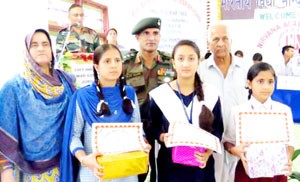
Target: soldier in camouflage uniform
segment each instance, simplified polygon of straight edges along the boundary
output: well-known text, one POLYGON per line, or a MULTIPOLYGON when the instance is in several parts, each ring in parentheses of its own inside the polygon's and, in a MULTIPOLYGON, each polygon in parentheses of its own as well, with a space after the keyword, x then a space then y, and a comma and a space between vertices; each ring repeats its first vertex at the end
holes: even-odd
MULTIPOLYGON (((175 76, 175 72, 172 67, 170 54, 157 50, 158 45, 160 40, 160 32, 161 20, 158 18, 145 18, 138 23, 133 29, 132 34, 136 36, 140 46, 140 51, 132 50, 124 57, 123 70, 123 74, 126 80, 126 83, 134 87, 138 98, 141 113, 141 117, 146 135, 146 137, 152 148, 150 152, 150 164, 151 168, 150 181, 155 182, 156 180, 156 169, 154 152, 155 150, 154 143, 154 134, 150 131, 148 126, 150 117, 149 114, 149 97, 148 93, 153 89, 159 85, 166 82, 173 80, 175 76)), ((147 174, 142 174, 144 175, 139 175, 139 181, 141 182, 145 181, 147 174)))
POLYGON ((98 36, 97 32, 92 29, 83 26, 83 19, 84 15, 83 12, 83 8, 81 5, 77 4, 72 4, 69 9, 68 11, 69 13, 68 17, 72 26, 62 29, 58 34, 56 40, 56 51, 57 59, 61 52, 61 51, 78 52, 85 52, 89 53, 94 51, 100 44, 99 36, 98 36), (67 42, 65 50, 62 50, 65 40, 69 31, 71 31, 68 40, 66 40, 67 42))

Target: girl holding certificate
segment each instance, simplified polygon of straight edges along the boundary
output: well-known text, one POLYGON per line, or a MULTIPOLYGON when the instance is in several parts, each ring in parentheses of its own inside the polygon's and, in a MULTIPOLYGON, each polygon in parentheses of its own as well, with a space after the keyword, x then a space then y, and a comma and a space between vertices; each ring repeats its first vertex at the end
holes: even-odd
POLYGON ((249 91, 249 100, 245 103, 234 108, 232 112, 232 120, 229 124, 228 130, 225 131, 224 140, 224 148, 232 155, 240 158, 236 168, 235 177, 235 182, 280 182, 287 181, 287 175, 291 173, 291 158, 294 150, 293 143, 293 123, 291 110, 288 106, 272 100, 271 96, 274 90, 275 78, 276 78, 275 73, 271 65, 263 62, 263 63, 254 64, 249 70, 247 76, 247 84, 249 91))
MULTIPOLYGON (((102 154, 92 152, 92 123, 99 123, 126 122, 140 122, 140 116, 139 109, 137 99, 134 89, 129 86, 125 86, 121 76, 122 68, 122 58, 121 53, 117 47, 111 44, 104 44, 95 49, 94 55, 94 65, 93 69, 95 82, 90 85, 77 90, 71 100, 67 114, 67 122, 65 127, 63 148, 61 164, 62 171, 61 182, 71 182, 76 181, 75 176, 73 179, 73 172, 80 182, 90 182, 99 181, 103 176, 103 167, 98 164, 96 160, 96 157, 102 154), (80 162, 79 173, 78 173, 73 161, 80 162)), ((128 176, 130 177, 119 178, 112 181, 116 182, 125 181, 135 182, 138 180, 137 176, 128 176)))
POLYGON ((172 160, 172 148, 167 148, 165 144, 166 141, 170 135, 168 132, 170 123, 175 122, 185 122, 207 131, 221 139, 223 131, 223 124, 221 114, 221 107, 219 98, 212 88, 207 85, 203 85, 196 71, 200 62, 200 52, 198 46, 193 42, 189 40, 182 40, 175 45, 172 55, 172 63, 177 75, 177 79, 168 83, 163 84, 150 92, 151 100, 150 104, 151 120, 151 126, 153 134, 156 139, 161 145, 159 150, 157 162, 158 174, 158 182, 183 182, 187 181, 192 182, 215 182, 214 171, 214 160, 212 156, 213 151, 207 148, 201 152, 197 151, 192 154, 192 157, 202 164, 198 166, 191 166, 174 163, 172 160))

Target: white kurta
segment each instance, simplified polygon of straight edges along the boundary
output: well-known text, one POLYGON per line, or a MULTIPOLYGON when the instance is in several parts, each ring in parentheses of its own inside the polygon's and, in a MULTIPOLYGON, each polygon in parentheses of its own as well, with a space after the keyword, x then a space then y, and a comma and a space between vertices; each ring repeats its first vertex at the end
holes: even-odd
MULTIPOLYGON (((247 62, 238 57, 232 56, 232 62, 230 66, 227 74, 225 78, 223 74, 216 64, 213 58, 215 56, 211 55, 210 58, 200 63, 198 70, 201 80, 205 83, 213 84, 216 88, 221 100, 223 121, 225 130, 230 122, 230 115, 231 109, 235 106, 243 103, 247 101, 248 91, 245 87, 246 87, 246 78, 250 63, 247 62)), ((233 171, 230 171, 236 166, 232 166, 238 158, 232 158, 230 154, 223 150, 224 155, 214 155, 215 161, 215 174, 216 182, 233 182, 235 177, 231 175, 233 171)))

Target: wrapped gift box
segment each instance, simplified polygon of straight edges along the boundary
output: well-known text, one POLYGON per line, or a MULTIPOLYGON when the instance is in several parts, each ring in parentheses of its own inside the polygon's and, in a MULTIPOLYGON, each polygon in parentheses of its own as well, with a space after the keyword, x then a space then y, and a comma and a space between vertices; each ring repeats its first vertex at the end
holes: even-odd
POLYGON ((186 146, 176 146, 172 148, 172 159, 174 163, 176 163, 189 166, 202 166, 203 164, 197 161, 194 155, 195 152, 197 151, 201 153, 203 153, 207 150, 206 149, 202 147, 186 146))
POLYGON ((148 169, 148 153, 147 153, 143 151, 134 151, 132 152, 122 153, 118 154, 104 155, 100 157, 97 157, 97 160, 100 165, 104 167, 103 171, 104 175, 103 180, 118 178, 146 173, 148 169))
POLYGON ((287 152, 285 144, 253 144, 246 148, 246 152, 245 156, 247 160, 247 164, 243 163, 246 172, 250 178, 268 177, 272 177, 278 175, 282 175, 286 173, 283 171, 284 165, 288 164, 288 159, 287 152))

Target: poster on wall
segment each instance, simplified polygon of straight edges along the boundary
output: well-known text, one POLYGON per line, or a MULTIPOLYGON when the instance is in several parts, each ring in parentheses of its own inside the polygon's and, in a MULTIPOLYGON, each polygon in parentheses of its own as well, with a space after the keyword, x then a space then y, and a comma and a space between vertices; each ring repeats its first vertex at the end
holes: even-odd
MULTIPOLYGON (((171 52, 174 46, 179 40, 188 39, 195 41, 200 48, 202 52, 206 52, 206 29, 207 19, 206 1, 198 0, 191 1, 185 0, 132 0, 131 3, 133 5, 127 8, 121 8, 127 6, 128 1, 118 1, 118 7, 111 6, 109 14, 110 18, 110 25, 114 27, 118 30, 118 37, 120 44, 125 46, 128 50, 132 48, 139 49, 139 46, 134 36, 131 32, 136 23, 142 19, 148 17, 158 17, 162 19, 161 28, 161 38, 158 50, 171 52), (119 21, 120 13, 122 17, 125 21, 119 21), (118 12, 118 15, 114 12, 118 12)), ((108 4, 113 4, 110 0, 108 4)))
POLYGON ((221 2, 221 19, 223 20, 227 20, 248 19, 252 19, 254 18, 255 10, 260 9, 272 9, 293 8, 300 8, 300 1, 288 0, 239 0, 235 1, 229 0, 220 0, 221 2))
MULTIPOLYGON (((285 8, 283 9, 257 9, 255 12, 255 21, 258 23, 256 27, 260 30, 260 34, 256 40, 257 41, 256 46, 263 51, 266 58, 269 58, 269 62, 273 64, 277 63, 281 60, 282 56, 281 50, 284 45, 293 45, 297 53, 300 47, 300 13, 298 8, 285 8)), ((297 56, 297 54, 294 55, 297 56)))
MULTIPOLYGON (((300 15, 299 8, 282 8, 280 9, 258 9, 255 11, 255 15, 254 19, 257 24, 257 27, 259 34, 257 34, 256 43, 256 48, 264 55, 264 60, 272 65, 276 69, 278 65, 283 64, 284 58, 283 60, 282 48, 287 45, 290 45, 294 47, 294 56, 289 62, 296 63, 300 63, 300 56, 298 53, 300 46, 300 15)), ((300 91, 299 87, 295 87, 295 84, 288 84, 289 82, 296 83, 300 76, 298 72, 294 72, 291 76, 284 77, 281 75, 279 75, 274 92, 271 98, 291 107, 293 115, 294 122, 300 123, 300 113, 298 112, 300 108, 300 104, 297 100, 300 96, 300 91)), ((292 69, 295 70, 300 70, 300 64, 295 64, 292 69)))
MULTIPOLYGON (((228 23, 232 31, 231 31, 233 42, 232 51, 239 49, 243 51, 245 56, 245 61, 252 61, 252 55, 257 52, 263 54, 263 61, 271 64, 275 70, 281 65, 284 65, 283 60, 282 48, 287 45, 290 45, 294 47, 294 56, 291 60, 293 70, 300 70, 300 55, 299 51, 300 47, 300 1, 286 0, 288 1, 276 0, 269 1, 267 0, 255 1, 251 0, 246 2, 253 3, 249 6, 255 11, 252 15, 246 19, 240 19, 239 17, 244 11, 248 13, 248 10, 234 10, 236 14, 222 11, 222 19, 228 23)), ((287 84, 290 82, 297 83, 296 81, 300 75, 298 71, 293 71, 291 76, 278 79, 275 86, 275 90, 272 96, 272 99, 288 105, 292 110, 294 122, 300 123, 300 102, 296 99, 300 97, 300 92, 299 87, 295 87, 295 84, 287 84)), ((222 10, 230 9, 240 7, 238 3, 245 3, 246 1, 236 1, 222 0, 222 10)))

